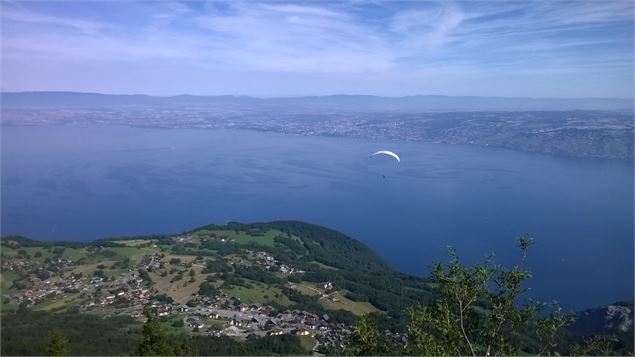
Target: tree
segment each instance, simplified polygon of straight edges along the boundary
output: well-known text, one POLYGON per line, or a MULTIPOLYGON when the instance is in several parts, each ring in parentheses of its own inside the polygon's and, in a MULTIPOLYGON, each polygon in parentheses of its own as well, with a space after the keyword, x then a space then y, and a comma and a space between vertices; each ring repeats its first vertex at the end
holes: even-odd
POLYGON ((136 354, 142 356, 168 356, 172 355, 179 356, 189 356, 198 354, 197 347, 194 345, 189 337, 183 334, 175 335, 171 335, 165 332, 158 320, 154 318, 150 312, 146 310, 146 315, 148 319, 142 328, 142 340, 137 349, 136 354))
POLYGON ((347 355, 360 356, 364 356, 385 355, 388 351, 386 342, 376 326, 370 322, 368 316, 364 316, 357 321, 357 325, 349 339, 345 352, 347 355))
POLYGON ((519 299, 525 291, 522 285, 531 275, 523 266, 528 250, 533 243, 533 238, 522 236, 517 239, 522 253, 520 264, 510 269, 505 269, 493 263, 491 257, 484 262, 471 267, 466 266, 461 263, 454 249, 450 248, 450 261, 447 266, 437 265, 432 274, 432 281, 438 285, 438 296, 428 304, 407 308, 407 314, 409 321, 407 326, 408 338, 405 348, 407 354, 438 355, 515 355, 520 353, 523 336, 529 335, 540 344, 538 355, 556 353, 557 339, 562 329, 573 321, 574 315, 564 315, 558 306, 530 302, 523 305, 519 304, 519 299), (542 313, 551 308, 551 314, 542 313))
POLYGON ((49 334, 48 340, 49 340, 46 350, 46 354, 50 356, 63 356, 70 355, 70 349, 66 338, 63 333, 58 330, 52 330, 49 334))
POLYGON ((163 356, 172 355, 174 352, 170 345, 167 333, 163 329, 159 322, 152 315, 149 311, 146 311, 147 320, 142 329, 142 340, 138 346, 136 354, 142 356, 163 356))
POLYGON ((617 355, 615 349, 615 345, 619 340, 616 336, 610 335, 608 336, 593 336, 588 339, 587 338, 581 346, 577 344, 572 347, 570 355, 574 356, 594 356, 592 355, 610 356, 617 355))
POLYGON ((199 354, 198 346, 194 343, 188 335, 182 333, 180 334, 174 335, 170 337, 171 344, 173 349, 172 355, 179 356, 195 356, 199 354))

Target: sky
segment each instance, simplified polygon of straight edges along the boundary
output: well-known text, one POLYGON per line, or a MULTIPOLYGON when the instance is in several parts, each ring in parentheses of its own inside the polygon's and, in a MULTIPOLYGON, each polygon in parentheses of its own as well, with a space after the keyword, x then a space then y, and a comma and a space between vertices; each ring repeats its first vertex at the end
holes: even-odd
POLYGON ((633 0, 562 1, 558 0, 530 1, 250 1, 10 1, 1 1, 1 91, 56 90, 124 94, 174 95, 181 94, 216 95, 247 95, 263 97, 344 94, 366 94, 388 96, 423 95, 458 95, 524 97, 609 97, 632 98, 633 92, 633 0))

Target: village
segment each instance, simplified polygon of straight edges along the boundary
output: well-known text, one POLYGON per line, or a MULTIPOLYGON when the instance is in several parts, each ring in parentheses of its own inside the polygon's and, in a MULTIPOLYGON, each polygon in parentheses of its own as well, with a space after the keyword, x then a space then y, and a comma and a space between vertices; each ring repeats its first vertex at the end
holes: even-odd
MULTIPOLYGON (((337 345, 350 333, 350 326, 330 320, 328 313, 319 316, 313 313, 292 308, 281 310, 262 303, 243 303, 240 297, 229 295, 221 290, 214 296, 202 296, 197 293, 192 295, 187 302, 177 302, 153 288, 147 272, 163 268, 171 261, 163 254, 154 253, 144 256, 139 265, 134 265, 118 275, 109 277, 95 271, 91 276, 73 272, 78 265, 70 259, 60 258, 51 260, 44 264, 35 264, 30 260, 17 259, 3 260, 3 272, 27 267, 32 272, 28 277, 28 285, 12 296, 15 303, 30 305, 54 302, 79 301, 78 308, 81 312, 108 315, 127 315, 144 321, 147 313, 160 320, 185 329, 191 333, 212 336, 227 336, 242 340, 267 336, 284 335, 310 336, 316 339, 315 347, 337 345), (48 269, 60 272, 68 271, 72 273, 57 273, 48 269)), ((243 254, 234 256, 227 260, 229 265, 258 265, 265 269, 285 274, 300 274, 304 272, 286 264, 281 264, 267 251, 247 251, 243 254)), ((336 299, 333 294, 325 293, 334 287, 331 282, 324 282, 321 286, 325 292, 315 291, 327 299, 336 299)), ((194 256, 191 262, 179 261, 178 265, 189 266, 198 261, 194 256)), ((288 287, 295 288, 295 283, 287 283, 288 287)))

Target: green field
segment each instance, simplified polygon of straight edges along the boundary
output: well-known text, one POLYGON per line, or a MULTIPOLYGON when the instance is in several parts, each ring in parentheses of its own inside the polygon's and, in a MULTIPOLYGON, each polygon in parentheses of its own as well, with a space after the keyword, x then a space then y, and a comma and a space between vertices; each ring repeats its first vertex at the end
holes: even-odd
POLYGON ((110 247, 106 249, 116 252, 119 257, 126 258, 131 258, 131 264, 139 264, 145 255, 161 252, 159 248, 143 247, 144 248, 136 247, 110 247))
POLYGON ((109 269, 116 261, 106 260, 108 261, 102 261, 98 263, 83 264, 74 266, 70 273, 75 274, 81 273, 85 276, 90 276, 97 270, 98 270, 97 266, 104 265, 105 267, 103 270, 105 275, 110 277, 111 276, 120 274, 122 271, 122 269, 109 269))
POLYGON ((296 290, 305 295, 310 295, 312 296, 317 295, 321 295, 322 293, 322 289, 317 289, 314 284, 312 284, 307 282, 303 282, 301 283, 296 285, 295 288, 296 290))
POLYGON ((232 286, 231 288, 223 290, 229 295, 240 297, 241 302, 248 304, 255 303, 265 303, 273 301, 285 306, 289 306, 292 302, 279 289, 265 286, 256 282, 252 282, 253 288, 248 288, 241 286, 232 286), (280 296, 275 296, 276 292, 280 296))
POLYGON ((273 246, 275 237, 281 234, 281 232, 276 230, 269 230, 261 236, 254 236, 250 235, 243 231, 238 232, 231 230, 203 230, 195 233, 201 237, 205 237, 213 233, 218 237, 226 237, 226 239, 233 240, 239 244, 245 244, 254 243, 265 246, 273 246))
POLYGON ((367 302, 361 302, 353 301, 345 297, 338 293, 335 293, 338 301, 331 301, 325 298, 320 299, 320 303, 325 309, 336 310, 341 309, 349 311, 356 315, 361 316, 373 312, 380 311, 371 304, 367 302))
POLYGON ((61 248, 64 249, 62 257, 75 261, 85 256, 86 252, 84 248, 72 248, 57 246, 53 246, 49 248, 41 247, 24 247, 17 249, 4 246, 2 248, 2 256, 12 257, 17 256, 19 250, 24 250, 29 254, 30 258, 35 260, 39 262, 43 262, 47 258, 51 258, 55 255, 51 251, 57 248, 61 248), (40 257, 35 257, 36 253, 40 253, 40 257))
POLYGON ((159 318, 159 321, 164 328, 168 333, 181 333, 184 331, 183 327, 177 327, 173 326, 173 323, 180 320, 181 321, 184 319, 185 315, 180 314, 164 317, 159 318))
POLYGON ((38 261, 43 262, 47 257, 51 257, 54 255, 42 247, 22 247, 18 249, 4 246, 2 248, 2 255, 8 257, 14 257, 18 256, 18 251, 23 250, 29 254, 30 258, 38 261), (42 256, 34 259, 34 255, 39 252, 42 256))
POLYGON ((229 321, 225 320, 208 318, 202 318, 203 322, 205 326, 212 326, 216 327, 220 329, 223 329, 229 326, 229 321))
POLYGON ((65 248, 64 252, 62 255, 63 258, 69 259, 73 261, 76 261, 86 256, 87 252, 84 248, 65 248))
POLYGON ((23 249, 35 260, 42 262, 47 258, 49 258, 53 257, 53 254, 44 248, 42 247, 24 247, 23 249), (38 251, 41 255, 41 256, 35 259, 35 255, 38 251))
POLYGON ((305 336, 298 336, 299 340, 300 338, 300 343, 307 353, 311 352, 316 343, 316 342, 315 338, 309 335, 305 336))
POLYGON ((15 272, 9 271, 5 271, 7 272, 2 272, 0 275, 0 289, 3 296, 6 295, 14 294, 16 291, 16 289, 12 287, 13 281, 19 278, 18 274, 15 272))
MULTIPOLYGON (((361 316, 373 312, 380 311, 368 302, 359 302, 353 301, 345 297, 339 292, 335 292, 334 295, 338 301, 332 301, 327 298, 320 298, 319 301, 324 308, 330 310, 338 310, 340 309, 349 311, 356 315, 361 316)), ((294 289, 305 295, 315 296, 319 296, 323 294, 324 290, 313 283, 303 282, 295 285, 294 289)))
POLYGON ((339 270, 339 269, 316 261, 314 261, 310 263, 318 266, 322 268, 335 270, 339 270))
POLYGON ((50 298, 43 301, 39 302, 32 307, 36 310, 51 311, 56 311, 67 310, 72 307, 79 303, 79 292, 74 294, 69 294, 63 298, 50 298))
POLYGON ((4 298, 0 306, 0 313, 12 312, 18 309, 18 306, 19 305, 8 302, 5 303, 4 298))

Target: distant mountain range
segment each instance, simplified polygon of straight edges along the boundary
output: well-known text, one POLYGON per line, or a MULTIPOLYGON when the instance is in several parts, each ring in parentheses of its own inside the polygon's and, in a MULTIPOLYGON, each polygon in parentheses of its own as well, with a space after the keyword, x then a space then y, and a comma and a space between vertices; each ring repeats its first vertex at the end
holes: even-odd
POLYGON ((496 97, 423 95, 399 97, 385 97, 366 95, 343 95, 260 98, 245 96, 202 96, 188 95, 166 96, 131 95, 116 95, 92 93, 66 92, 5 92, 0 94, 2 108, 54 107, 87 108, 122 106, 178 107, 186 106, 213 108, 227 110, 289 111, 330 112, 336 111, 357 112, 380 112, 385 111, 408 112, 443 111, 506 111, 561 110, 625 110, 629 111, 633 109, 633 100, 621 98, 518 98, 496 97))

